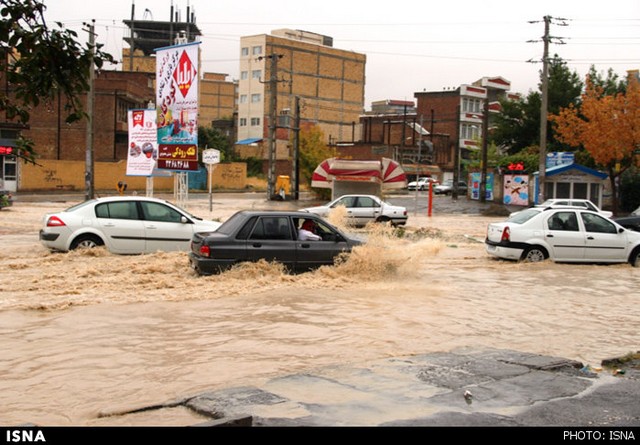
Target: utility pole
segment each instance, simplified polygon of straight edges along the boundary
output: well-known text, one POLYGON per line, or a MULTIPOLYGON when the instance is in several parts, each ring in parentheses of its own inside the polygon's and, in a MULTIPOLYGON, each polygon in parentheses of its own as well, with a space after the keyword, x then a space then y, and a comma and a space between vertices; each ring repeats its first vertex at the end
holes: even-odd
POLYGON ((93 58, 95 43, 95 18, 88 29, 89 37, 89 48, 91 59, 88 76, 89 91, 87 93, 87 114, 86 137, 86 152, 85 175, 85 200, 93 199, 95 194, 94 187, 94 167, 93 144, 93 130, 94 112, 93 108, 94 98, 94 80, 95 74, 93 58))
MULTIPOLYGON (((418 141, 418 152, 416 172, 416 176, 415 181, 416 181, 415 200, 415 214, 418 215, 418 198, 420 186, 419 187, 420 172, 421 172, 420 168, 422 160, 421 158, 422 156, 421 147, 422 149, 422 134, 423 120, 423 116, 421 113, 419 122, 420 128, 419 126, 418 141)), ((431 199, 431 196, 428 198, 431 199)))
POLYGON ((546 165, 546 150, 547 128, 548 98, 548 56, 549 38, 550 16, 544 16, 545 29, 543 39, 544 49, 542 62, 543 64, 541 84, 541 102, 540 125, 540 151, 539 156, 538 195, 537 201, 538 205, 544 201, 544 196, 546 165))
POLYGON ((135 18, 135 4, 134 0, 132 0, 131 15, 131 31, 130 44, 129 65, 129 69, 130 71, 134 71, 133 65, 134 53, 134 47, 135 31, 134 26, 135 26, 134 22, 135 18))
MULTIPOLYGON (((543 48, 541 83, 541 99, 540 122, 540 145, 539 158, 538 181, 538 194, 535 202, 539 204, 543 202, 545 198, 544 194, 546 166, 546 153, 548 120, 548 91, 549 75, 548 71, 549 55, 549 45, 552 39, 559 39, 550 35, 550 27, 551 21, 555 19, 550 16, 543 16, 544 23, 543 48)), ((565 19, 557 18, 559 26, 568 26, 565 19)), ((565 44, 561 40, 554 43, 565 44)), ((538 23, 536 20, 529 23, 538 23)))
POLYGON ((481 168, 480 197, 480 202, 485 203, 486 201, 486 190, 487 186, 486 181, 487 170, 488 154, 488 133, 489 111, 489 105, 488 90, 484 102, 482 129, 482 138, 481 168))
POLYGON ((460 170, 460 124, 461 126, 460 117, 460 104, 456 108, 456 133, 454 153, 454 168, 453 173, 452 196, 452 200, 457 200, 458 196, 458 185, 460 170))
POLYGON ((299 145, 300 123, 300 97, 295 95, 294 104, 294 116, 293 139, 293 179, 292 184, 293 188, 292 192, 294 201, 299 199, 299 145))
POLYGON ((268 163, 268 176, 267 199, 271 200, 274 195, 275 181, 276 136, 277 122, 277 85, 280 82, 277 77, 277 61, 284 56, 281 54, 271 54, 264 57, 259 57, 258 60, 262 60, 266 58, 270 59, 271 63, 270 70, 270 77, 269 81, 260 83, 269 83, 270 94, 268 138, 269 142, 268 163))

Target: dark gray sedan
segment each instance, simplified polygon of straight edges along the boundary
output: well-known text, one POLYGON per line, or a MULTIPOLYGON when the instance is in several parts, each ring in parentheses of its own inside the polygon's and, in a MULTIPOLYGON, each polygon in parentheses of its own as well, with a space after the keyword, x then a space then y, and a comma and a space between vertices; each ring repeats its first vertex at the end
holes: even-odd
POLYGON ((640 232, 640 215, 636 216, 630 216, 615 218, 614 217, 614 221, 619 224, 623 227, 635 231, 640 232))
POLYGON ((281 262, 291 272, 305 272, 324 265, 332 265, 341 253, 348 252, 361 242, 346 235, 317 215, 304 212, 262 211, 240 211, 233 215, 214 232, 195 233, 192 239, 189 260, 192 268, 200 275, 209 275, 223 271, 240 262, 254 262, 260 260, 281 262), (306 220, 312 221, 315 234, 319 236, 320 240, 301 240, 299 235, 301 226, 306 220))

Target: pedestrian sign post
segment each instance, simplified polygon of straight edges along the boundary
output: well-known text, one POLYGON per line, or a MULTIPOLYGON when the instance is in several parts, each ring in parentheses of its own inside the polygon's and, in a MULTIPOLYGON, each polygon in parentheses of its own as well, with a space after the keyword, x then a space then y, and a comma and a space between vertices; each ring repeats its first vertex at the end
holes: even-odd
POLYGON ((203 154, 202 161, 207 165, 208 175, 209 199, 209 211, 212 212, 212 175, 215 168, 216 164, 220 163, 220 151, 215 149, 203 149, 203 154))

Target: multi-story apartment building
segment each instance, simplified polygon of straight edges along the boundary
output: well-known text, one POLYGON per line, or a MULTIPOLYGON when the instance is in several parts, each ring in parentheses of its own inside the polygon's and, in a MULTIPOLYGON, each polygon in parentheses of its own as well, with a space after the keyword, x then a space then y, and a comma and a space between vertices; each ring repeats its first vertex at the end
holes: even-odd
POLYGON ((482 138, 482 128, 485 115, 485 102, 488 102, 488 109, 490 113, 500 111, 499 99, 506 97, 516 99, 517 95, 509 93, 510 87, 510 82, 501 77, 484 77, 471 84, 464 84, 455 89, 433 92, 417 92, 413 94, 417 101, 417 112, 419 116, 424 116, 425 126, 435 133, 450 135, 452 154, 447 158, 452 161, 440 166, 446 171, 451 172, 455 169, 461 170, 462 166, 469 157, 471 151, 480 149, 480 142, 482 138))
MULTIPOLYGON (((322 129, 327 142, 351 138, 364 107, 365 70, 366 55, 334 48, 332 38, 305 31, 282 29, 272 31, 269 35, 265 34, 241 37, 240 49, 240 76, 238 90, 238 138, 239 142, 262 140, 268 136, 269 123, 268 119, 271 113, 271 94, 276 91, 276 116, 292 116, 296 97, 300 98, 300 117, 302 122, 312 122, 322 129)), ((288 157, 288 132, 278 129, 276 139, 276 158, 288 157)), ((279 118, 280 126, 286 126, 287 119, 279 118)))

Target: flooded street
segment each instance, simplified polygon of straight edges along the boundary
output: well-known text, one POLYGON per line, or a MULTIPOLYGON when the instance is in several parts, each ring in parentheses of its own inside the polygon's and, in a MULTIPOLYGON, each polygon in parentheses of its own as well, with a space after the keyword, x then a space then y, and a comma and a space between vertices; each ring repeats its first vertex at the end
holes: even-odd
MULTIPOLYGON (((0 364, 0 418, 4 425, 31 423, 43 425, 123 425, 122 417, 105 415, 213 389, 254 384, 278 376, 338 363, 358 363, 373 359, 450 350, 462 347, 495 347, 563 357, 599 367, 601 360, 640 349, 640 270, 627 265, 522 264, 491 259, 482 245, 488 223, 505 218, 458 214, 436 214, 432 217, 410 214, 408 227, 401 238, 386 230, 378 230, 342 264, 293 277, 274 264, 248 264, 218 276, 199 277, 188 268, 187 253, 162 253, 138 256, 116 256, 101 250, 52 254, 39 244, 37 233, 44 213, 68 208, 72 203, 18 202, 0 213, 0 342, 2 349, 0 364)), ((190 204, 188 210, 204 218, 224 220, 239 208, 261 207, 261 200, 216 199, 211 214, 206 199, 190 204)), ((125 422, 143 425, 189 425, 199 421, 190 413, 165 419, 156 410, 128 417, 125 422)))

